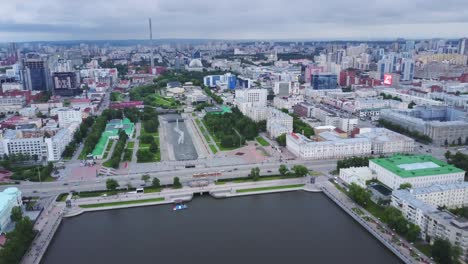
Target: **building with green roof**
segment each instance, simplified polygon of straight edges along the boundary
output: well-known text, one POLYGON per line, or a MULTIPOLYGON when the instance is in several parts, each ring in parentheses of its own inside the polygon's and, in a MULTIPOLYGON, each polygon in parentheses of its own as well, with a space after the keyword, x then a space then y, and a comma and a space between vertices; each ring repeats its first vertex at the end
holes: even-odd
POLYGON ((107 123, 105 131, 102 134, 92 153, 93 157, 96 159, 102 159, 103 156, 108 144, 110 139, 118 139, 118 135, 120 130, 124 130, 127 135, 130 139, 132 137, 134 132, 135 126, 128 118, 122 119, 124 120, 119 119, 115 119, 111 120, 107 123))
POLYGON ((377 179, 392 189, 398 189, 401 184, 406 183, 410 183, 413 188, 425 187, 434 184, 462 183, 464 180, 465 171, 448 164, 429 155, 395 155, 388 158, 383 158, 373 159, 369 161, 369 167, 376 175, 377 179))

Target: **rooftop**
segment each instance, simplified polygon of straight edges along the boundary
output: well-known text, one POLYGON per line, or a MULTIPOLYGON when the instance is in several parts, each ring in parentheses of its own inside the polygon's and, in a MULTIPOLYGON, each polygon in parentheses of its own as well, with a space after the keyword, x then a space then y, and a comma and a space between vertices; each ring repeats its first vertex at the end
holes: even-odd
POLYGON ((370 161, 382 167, 403 178, 419 177, 464 172, 464 171, 460 169, 434 158, 434 157, 427 155, 419 155, 409 156, 399 155, 395 155, 389 158, 373 159, 370 161))

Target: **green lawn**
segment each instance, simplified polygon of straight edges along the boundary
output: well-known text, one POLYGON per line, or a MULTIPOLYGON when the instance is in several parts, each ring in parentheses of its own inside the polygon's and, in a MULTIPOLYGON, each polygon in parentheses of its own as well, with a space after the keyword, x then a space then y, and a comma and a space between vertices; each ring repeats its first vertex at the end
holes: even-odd
POLYGON ((170 108, 176 108, 177 106, 176 100, 173 98, 169 98, 163 97, 159 95, 155 95, 153 98, 154 103, 159 106, 164 106, 170 108))
POLYGON ((271 145, 261 136, 257 136, 259 137, 256 137, 256 141, 262 146, 267 146, 271 145))
POLYGON ((90 204, 80 205, 80 207, 85 208, 93 208, 106 207, 115 206, 126 205, 139 204, 157 202, 164 201, 164 197, 160 197, 158 198, 147 199, 139 200, 128 201, 116 202, 105 203, 95 204, 90 204))
MULTIPOLYGON (((158 132, 152 132, 154 133, 146 132, 144 128, 143 126, 140 135, 152 135, 155 141, 158 146, 158 152, 154 154, 151 160, 146 162, 137 162, 139 163, 143 163, 156 162, 161 161, 160 144, 159 140, 159 136, 158 132)), ((148 149, 150 146, 150 144, 144 144, 140 142, 139 147, 139 149, 148 149)))
MULTIPOLYGON (((238 183, 253 182, 253 179, 246 177, 248 178, 243 178, 224 180, 220 180, 216 182, 216 184, 221 185, 221 184, 230 183, 238 183)), ((283 176, 277 175, 274 175, 270 176, 262 176, 256 181, 263 181, 276 180, 287 179, 296 178, 294 177, 283 176)))
POLYGON ((254 192, 266 191, 271 190, 278 190, 282 189, 297 188, 302 187, 305 185, 303 184, 295 184, 293 185, 276 186, 268 187, 252 188, 246 189, 242 189, 236 190, 237 193, 254 192))
POLYGON ((428 257, 430 257, 432 255, 431 252, 432 248, 431 245, 428 244, 420 241, 421 242, 417 242, 414 244, 417 249, 419 250, 428 257))
POLYGON ((67 197, 68 197, 69 194, 67 193, 62 193, 56 198, 56 202, 65 202, 67 197))
POLYGON ((213 153, 214 154, 216 154, 218 151, 216 147, 214 145, 210 144, 209 145, 209 146, 211 150, 213 153))
POLYGON ((134 143, 135 142, 131 141, 127 143, 127 149, 133 149, 134 147, 134 143))
POLYGON ((368 212, 372 214, 374 217, 382 219, 384 217, 384 213, 385 209, 383 206, 378 205, 371 201, 365 208, 368 212))
POLYGON ((146 187, 144 189, 144 193, 152 193, 161 192, 162 188, 160 187, 161 188, 146 187))

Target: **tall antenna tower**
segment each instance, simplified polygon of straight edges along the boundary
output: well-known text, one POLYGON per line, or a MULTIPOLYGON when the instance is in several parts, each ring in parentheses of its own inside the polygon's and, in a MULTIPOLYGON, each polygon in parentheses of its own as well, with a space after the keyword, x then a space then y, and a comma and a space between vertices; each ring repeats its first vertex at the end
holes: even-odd
POLYGON ((149 20, 149 26, 150 42, 150 53, 151 67, 151 71, 150 69, 151 73, 152 73, 154 66, 153 51, 152 47, 153 49, 153 45, 152 28, 152 22, 150 17, 149 20))

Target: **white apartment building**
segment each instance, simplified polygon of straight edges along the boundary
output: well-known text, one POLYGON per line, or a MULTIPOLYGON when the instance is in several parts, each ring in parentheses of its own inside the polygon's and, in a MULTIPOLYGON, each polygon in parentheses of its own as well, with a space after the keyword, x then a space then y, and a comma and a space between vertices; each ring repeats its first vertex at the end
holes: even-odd
POLYGON ((257 106, 253 105, 249 106, 248 104, 244 104, 243 107, 244 107, 243 110, 245 111, 241 111, 243 114, 251 119, 256 122, 267 120, 268 116, 268 107, 264 106, 257 106))
POLYGON ((0 155, 22 154, 28 154, 31 156, 36 155, 40 158, 46 155, 46 149, 44 139, 44 137, 36 137, 24 138, 21 131, 13 130, 7 130, 4 132, 0 141, 0 155))
POLYGON ((392 131, 388 129, 384 128, 359 128, 359 134, 356 135, 356 137, 363 138, 368 138, 372 143, 372 154, 382 154, 405 153, 410 153, 414 152, 415 147, 415 143, 414 139, 408 137, 392 131))
POLYGON ((323 135, 330 132, 325 132, 320 134, 320 136, 326 137, 327 141, 314 141, 307 138, 301 134, 289 133, 286 136, 286 145, 288 150, 301 159, 322 159, 341 158, 353 156, 370 155, 371 151, 371 144, 370 140, 363 138, 358 138, 344 139, 330 135, 328 136, 323 135))
POLYGON ((410 183, 414 189, 415 188, 426 187, 435 184, 444 184, 463 183, 465 172, 462 170, 436 159, 432 156, 422 155, 407 156, 401 155, 395 155, 389 158, 375 159, 369 160, 369 167, 377 176, 378 180, 393 190, 398 189, 401 184, 406 183, 410 183))
POLYGON ((47 161, 60 161, 62 154, 66 147, 73 139, 74 132, 79 128, 80 123, 75 122, 70 124, 65 128, 58 131, 53 137, 49 138, 45 138, 45 142, 47 150, 47 161))
POLYGON ((278 97, 278 96, 273 99, 273 106, 279 109, 292 109, 293 107, 294 106, 300 103, 304 102, 304 96, 302 95, 298 95, 296 96, 282 97, 278 97))
POLYGON ((270 107, 268 116, 267 121, 267 132, 271 138, 275 138, 283 134, 291 133, 293 130, 293 117, 279 110, 270 107))
POLYGON ((458 183, 460 184, 434 185, 428 187, 409 190, 399 190, 392 193, 391 205, 399 209, 407 220, 417 225, 421 228, 421 237, 424 239, 430 238, 431 242, 438 238, 447 239, 454 245, 461 247, 463 252, 461 259, 465 261, 468 259, 468 223, 465 219, 457 217, 447 211, 438 210, 437 206, 459 207, 457 206, 467 205, 467 196, 468 183, 458 183))
POLYGON ((20 83, 3 83, 2 85, 1 83, 2 92, 5 92, 15 90, 23 90, 23 85, 20 83))
POLYGON ((59 127, 64 128, 68 127, 70 124, 76 122, 81 123, 82 121, 82 114, 80 110, 81 109, 76 109, 71 108, 67 109, 61 109, 57 111, 59 127))
POLYGON ((242 113, 256 122, 268 119, 267 118, 268 113, 267 104, 267 99, 268 91, 265 89, 237 89, 235 93, 234 105, 237 106, 242 113))

